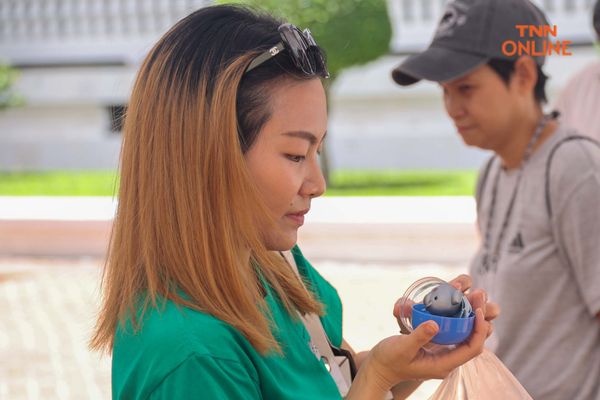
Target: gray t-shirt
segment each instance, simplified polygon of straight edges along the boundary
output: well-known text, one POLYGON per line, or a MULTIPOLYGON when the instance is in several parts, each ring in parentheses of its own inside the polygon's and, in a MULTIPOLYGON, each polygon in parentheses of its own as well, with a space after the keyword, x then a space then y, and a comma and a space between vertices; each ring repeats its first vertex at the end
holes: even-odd
MULTIPOLYGON (((600 311, 600 148, 594 144, 583 140, 568 141, 560 146, 554 156, 550 171, 550 197, 553 213, 552 222, 547 215, 545 182, 546 162, 554 145, 570 133, 564 127, 560 128, 534 152, 525 167, 511 217, 508 223, 500 249, 500 257, 496 268, 485 271, 482 267, 483 245, 478 251, 471 264, 470 272, 475 286, 487 290, 491 301, 497 302, 501 308, 501 314, 494 324, 495 332, 487 343, 535 400, 600 400, 600 322, 596 316, 600 311)), ((504 171, 497 156, 492 163, 478 203, 478 225, 482 238, 485 237, 495 177, 500 172, 496 204, 491 232, 491 249, 495 246, 518 176, 517 170, 504 171)))

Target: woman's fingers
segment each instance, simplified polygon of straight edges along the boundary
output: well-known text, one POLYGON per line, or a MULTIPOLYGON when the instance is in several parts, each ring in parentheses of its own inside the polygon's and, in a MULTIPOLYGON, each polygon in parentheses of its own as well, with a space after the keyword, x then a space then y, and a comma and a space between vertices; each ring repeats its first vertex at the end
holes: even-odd
POLYGON ((485 320, 483 312, 480 307, 476 312, 475 325, 469 341, 453 349, 449 348, 434 352, 423 349, 439 331, 438 325, 433 321, 429 321, 417 326, 411 334, 394 336, 385 339, 376 345, 369 354, 372 364, 379 372, 385 381, 393 385, 402 380, 420 379, 443 378, 457 367, 465 363, 482 352, 485 340, 490 331, 490 323, 485 320))
POLYGON ((482 308, 485 316, 485 308, 487 300, 487 295, 485 291, 481 289, 475 289, 466 296, 473 309, 482 308))
POLYGON ((473 309, 481 308, 484 313, 485 320, 491 321, 498 317, 500 313, 500 308, 498 304, 493 302, 488 302, 487 292, 481 289, 476 289, 467 295, 467 298, 472 306, 473 309))
POLYGON ((438 325, 433 321, 428 321, 421 324, 413 330, 413 332, 406 336, 407 354, 408 359, 414 359, 421 348, 430 342, 433 338, 439 331, 438 325))
POLYGON ((496 303, 492 302, 488 302, 486 305, 485 314, 485 318, 487 321, 491 321, 497 318, 499 315, 501 311, 500 306, 496 303))
POLYGON ((491 324, 485 320, 483 312, 481 308, 476 310, 476 316, 473 331, 468 341, 465 342, 457 347, 456 352, 464 352, 463 356, 469 359, 479 354, 483 349, 485 340, 491 324))
POLYGON ((481 309, 476 309, 476 318, 473 333, 468 341, 460 345, 453 350, 435 357, 432 364, 435 369, 435 375, 440 376, 444 376, 455 368, 465 363, 480 354, 483 350, 484 345, 489 329, 489 323, 485 321, 483 313, 481 309))
POLYGON ((404 318, 412 319, 412 307, 414 304, 414 302, 405 298, 401 298, 397 300, 394 306, 393 314, 397 320, 398 324, 400 328, 400 332, 403 334, 410 334, 410 330, 406 325, 405 327, 404 318))
POLYGON ((467 299, 471 305, 473 310, 481 308, 485 317, 487 314, 487 293, 481 289, 475 289, 467 295, 466 294, 467 299))
POLYGON ((494 328, 493 329, 493 324, 489 324, 488 332, 486 338, 488 338, 492 335, 494 328))
POLYGON ((401 317, 402 316, 407 317, 411 317, 412 315, 412 307, 415 303, 411 300, 403 297, 403 298, 398 299, 395 304, 394 307, 393 313, 396 319, 400 319, 401 317), (402 315, 401 311, 403 311, 402 315))
POLYGON ((472 285, 472 280, 470 276, 465 274, 461 274, 461 275, 454 279, 449 282, 449 284, 460 290, 464 292, 469 289, 472 285))

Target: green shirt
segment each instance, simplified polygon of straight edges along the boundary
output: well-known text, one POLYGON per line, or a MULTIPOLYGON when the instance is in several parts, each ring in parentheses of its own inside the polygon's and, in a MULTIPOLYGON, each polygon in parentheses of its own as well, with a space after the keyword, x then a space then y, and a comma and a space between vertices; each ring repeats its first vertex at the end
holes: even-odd
MULTIPOLYGON (((282 349, 283 355, 272 353, 265 356, 258 353, 241 333, 230 325, 210 315, 177 305, 167 300, 164 310, 150 309, 144 319, 141 330, 133 334, 131 328, 119 327, 116 332, 112 364, 112 393, 114 399, 306 399, 312 400, 341 398, 334 382, 322 362, 317 359, 308 346, 309 335, 301 321, 291 317, 275 294, 267 285, 265 300, 271 311, 277 330, 274 334, 282 349)), ((336 290, 317 272, 303 256, 297 246, 292 251, 300 272, 308 281, 318 298, 325 306, 325 314, 321 320, 332 344, 339 347, 342 341, 342 305, 336 290)))

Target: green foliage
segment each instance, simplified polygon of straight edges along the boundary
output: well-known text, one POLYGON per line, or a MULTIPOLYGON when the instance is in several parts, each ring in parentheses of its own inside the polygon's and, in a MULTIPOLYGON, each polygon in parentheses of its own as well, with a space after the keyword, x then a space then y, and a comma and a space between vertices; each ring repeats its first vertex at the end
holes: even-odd
POLYGON ((335 171, 331 177, 331 184, 326 191, 325 196, 473 196, 477 174, 475 170, 455 171, 445 171, 425 170, 409 171, 405 170, 399 171, 335 171))
POLYGON ((18 75, 16 70, 5 64, 0 64, 0 110, 5 109, 11 107, 22 105, 23 101, 21 97, 17 95, 12 92, 11 88, 18 75))
POLYGON ((28 172, 0 173, 0 196, 111 196, 116 195, 118 186, 118 177, 116 171, 50 171, 48 172, 28 172))
MULTIPOLYGON (((297 25, 300 29, 309 28, 318 44, 324 49, 327 55, 328 67, 333 79, 344 68, 369 62, 388 52, 391 35, 391 29, 385 0, 234 0, 233 2, 248 5, 263 10, 297 25)), ((217 3, 231 3, 232 1, 221 1, 217 3)))
MULTIPOLYGON (((337 171, 332 174, 332 183, 326 192, 325 196, 450 196, 461 195, 468 196, 473 195, 477 171, 399 171, 391 170, 389 171, 337 171)), ((118 177, 116 171, 55 171, 51 172, 0 173, 0 196, 112 196, 116 194, 118 189, 118 177)))

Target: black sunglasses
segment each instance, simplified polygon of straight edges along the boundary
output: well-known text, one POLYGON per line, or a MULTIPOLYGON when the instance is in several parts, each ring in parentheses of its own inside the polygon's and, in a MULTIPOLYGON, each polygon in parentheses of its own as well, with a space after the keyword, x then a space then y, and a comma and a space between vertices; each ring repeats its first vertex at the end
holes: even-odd
POLYGON ((292 24, 286 23, 279 26, 278 30, 282 40, 273 47, 256 57, 249 65, 245 72, 246 73, 257 67, 286 49, 295 66, 306 75, 311 76, 319 75, 324 78, 328 78, 329 74, 326 67, 323 55, 308 29, 301 31, 292 24))

